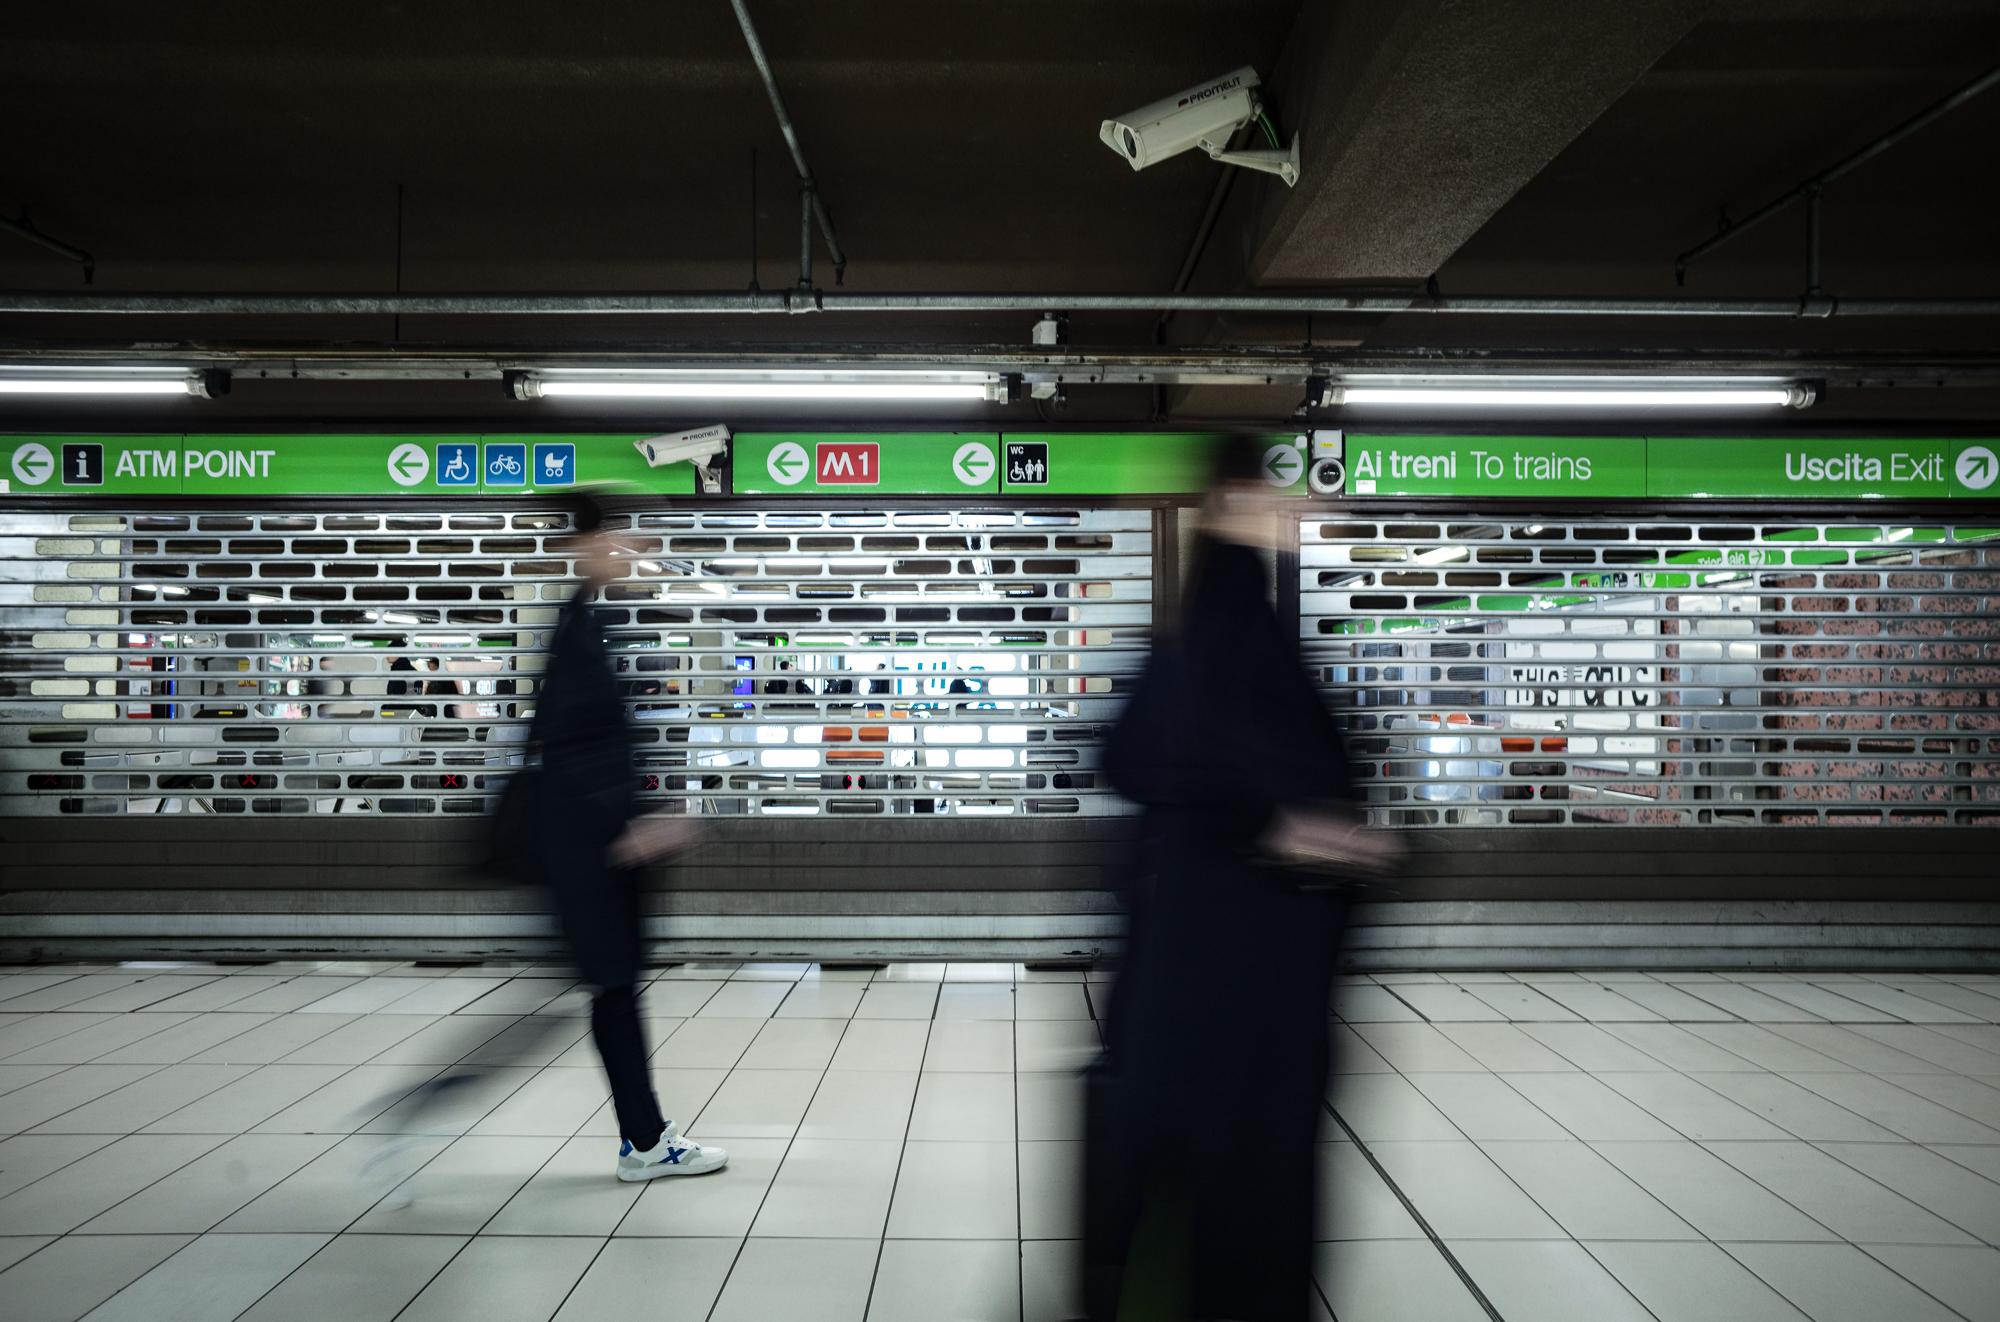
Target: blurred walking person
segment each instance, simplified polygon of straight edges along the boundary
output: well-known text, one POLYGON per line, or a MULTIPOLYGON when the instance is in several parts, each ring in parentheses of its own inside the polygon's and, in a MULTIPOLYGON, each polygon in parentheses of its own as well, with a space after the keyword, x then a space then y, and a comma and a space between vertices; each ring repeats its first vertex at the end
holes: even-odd
POLYGON ((1162 637, 1104 755, 1110 783, 1143 808, 1140 852, 1127 883, 1129 928, 1108 1030, 1108 1049, 1088 1088, 1084 1290, 1091 1320, 1188 1318, 1295 1322, 1308 1316, 1318 1127, 1329 1065, 1329 1004, 1343 914, 1335 879, 1385 862, 1388 846, 1361 826, 1339 733, 1270 604, 1270 582, 1259 552, 1274 549, 1284 506, 1260 473, 1262 446, 1243 443, 1221 453, 1210 483, 1197 554, 1178 627, 1162 637))
POLYGON ((594 601, 603 588, 627 576, 631 553, 606 526, 606 513, 596 498, 577 492, 565 501, 575 525, 568 551, 582 582, 560 614, 539 693, 530 738, 540 764, 519 774, 501 808, 500 847, 517 856, 513 866, 530 868, 549 890, 561 930, 582 979, 595 986, 590 1029, 609 1081, 622 1139, 616 1166, 618 1179, 630 1181, 713 1172, 727 1163, 727 1151, 683 1136, 663 1114, 652 1086, 637 990, 644 945, 639 870, 690 845, 696 829, 687 817, 639 812, 633 731, 594 601))

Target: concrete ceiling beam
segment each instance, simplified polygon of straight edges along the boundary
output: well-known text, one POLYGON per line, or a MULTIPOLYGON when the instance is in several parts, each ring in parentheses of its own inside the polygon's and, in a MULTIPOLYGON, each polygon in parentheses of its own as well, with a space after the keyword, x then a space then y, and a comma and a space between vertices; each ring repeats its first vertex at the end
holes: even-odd
POLYGON ((1243 275, 1254 285, 1424 281, 1660 59, 1713 7, 1706 0, 1404 0, 1396 4, 1306 5, 1274 84, 1281 128, 1300 132, 1304 176, 1295 190, 1263 189, 1247 223, 1243 275))

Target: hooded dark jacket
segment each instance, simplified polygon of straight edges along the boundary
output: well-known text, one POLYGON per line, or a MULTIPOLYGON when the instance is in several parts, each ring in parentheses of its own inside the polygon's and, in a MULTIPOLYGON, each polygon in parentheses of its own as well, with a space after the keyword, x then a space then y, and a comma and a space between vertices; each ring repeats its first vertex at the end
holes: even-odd
POLYGON ((1329 995, 1338 952, 1341 901, 1259 857, 1254 846, 1283 805, 1339 807, 1352 797, 1340 733, 1302 667, 1297 641, 1281 627, 1269 603, 1269 580, 1254 551, 1212 541, 1203 545, 1179 627, 1159 644, 1105 751, 1111 784, 1143 808, 1140 848, 1126 887, 1130 926, 1110 1019, 1106 1060, 1090 1086, 1086 1210, 1086 1291, 1092 1319, 1110 1322, 1133 1274, 1178 1273, 1192 1315, 1289 1322, 1308 1316, 1317 1137, 1329 1060, 1329 995), (1182 1259, 1164 1264, 1133 1248, 1141 1220, 1191 1233, 1182 1259))

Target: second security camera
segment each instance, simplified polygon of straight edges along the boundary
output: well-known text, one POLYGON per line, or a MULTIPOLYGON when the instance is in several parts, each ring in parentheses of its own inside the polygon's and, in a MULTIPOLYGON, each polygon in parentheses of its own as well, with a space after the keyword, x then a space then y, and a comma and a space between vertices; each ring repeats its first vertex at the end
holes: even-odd
POLYGON ((1262 84, 1255 70, 1247 66, 1101 124, 1100 139, 1126 159, 1135 171, 1199 146, 1216 161, 1277 174, 1289 187, 1297 183, 1299 164, 1297 136, 1287 150, 1229 150, 1232 135, 1261 116, 1262 107, 1255 90, 1262 84))
POLYGON ((703 494, 718 494, 721 488, 717 462, 727 451, 732 432, 725 424, 709 426, 637 439, 634 446, 652 469, 679 462, 692 464, 703 494))
POLYGON ((731 437, 730 429, 726 425, 716 424, 711 426, 642 438, 633 442, 634 446, 645 458, 650 467, 658 468, 674 462, 690 462, 703 467, 724 452, 731 437))

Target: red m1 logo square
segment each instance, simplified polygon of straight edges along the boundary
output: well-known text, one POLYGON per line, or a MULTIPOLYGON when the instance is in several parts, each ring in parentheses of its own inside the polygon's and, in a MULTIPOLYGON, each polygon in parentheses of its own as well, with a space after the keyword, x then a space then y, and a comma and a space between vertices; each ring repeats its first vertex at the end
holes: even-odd
POLYGON ((816 444, 817 481, 821 485, 878 485, 880 480, 879 443, 839 442, 826 442, 816 444))

